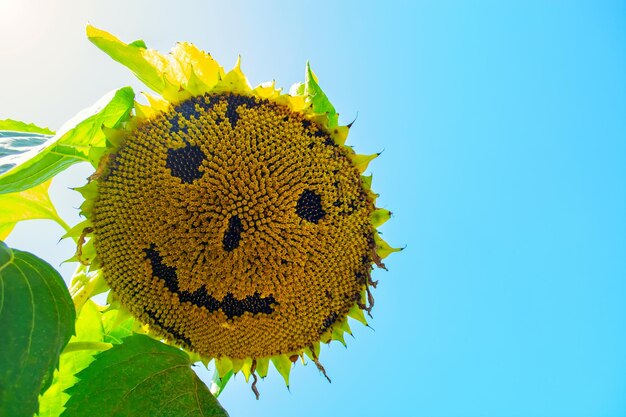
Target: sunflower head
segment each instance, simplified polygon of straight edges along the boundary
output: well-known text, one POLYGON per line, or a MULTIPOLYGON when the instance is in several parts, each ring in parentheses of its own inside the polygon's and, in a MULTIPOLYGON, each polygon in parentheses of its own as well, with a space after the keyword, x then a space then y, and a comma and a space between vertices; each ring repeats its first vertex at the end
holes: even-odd
POLYGON ((288 383, 290 364, 306 355, 323 370, 318 360, 320 342, 342 341, 345 332, 350 332, 348 316, 366 324, 364 311, 369 312, 373 304, 371 266, 385 267, 381 260, 394 250, 381 239, 376 228, 390 217, 390 212, 376 207, 376 195, 370 189, 371 177, 361 175, 375 155, 357 155, 345 142, 350 126, 338 126, 338 116, 307 63, 305 81, 284 94, 271 83, 251 89, 238 63, 228 73, 208 54, 187 43, 179 43, 168 56, 147 48, 142 41, 126 44, 109 34, 90 26, 87 30, 89 39, 113 58, 128 67, 159 96, 146 95, 148 106, 136 103, 132 115, 117 129, 105 129, 108 141, 96 171, 82 191, 86 199, 82 209, 88 219, 82 226, 90 240, 81 251, 82 259, 99 269, 119 301, 155 334, 215 362, 219 374, 243 371, 246 377, 266 376, 271 361, 288 383))

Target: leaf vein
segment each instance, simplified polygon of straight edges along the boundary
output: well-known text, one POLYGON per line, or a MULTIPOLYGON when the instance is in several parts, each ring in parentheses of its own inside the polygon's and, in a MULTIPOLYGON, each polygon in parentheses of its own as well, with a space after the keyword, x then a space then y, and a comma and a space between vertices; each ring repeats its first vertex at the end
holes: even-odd
MULTIPOLYGON (((14 267, 24 279, 27 288, 30 294, 30 299, 32 311, 32 317, 29 331, 28 342, 26 353, 25 357, 27 362, 30 355, 31 348, 32 346, 32 342, 35 325, 35 310, 34 297, 31 286, 29 282, 27 277, 20 267, 19 267, 15 261, 13 264, 14 267)), ((27 367, 26 366, 22 366, 17 377, 16 376, 16 381, 20 381, 27 367)))
POLYGON ((198 379, 195 374, 192 370, 191 375, 194 384, 194 388, 193 392, 198 406, 198 410, 200 411, 202 417, 205 417, 204 413, 201 406, 200 401, 198 394, 198 379))
POLYGON ((160 370, 159 372, 153 373, 145 378, 139 382, 133 387, 126 392, 119 401, 118 406, 112 410, 114 411, 113 416, 124 406, 127 399, 132 393, 142 385, 151 379, 160 375, 168 372, 176 368, 184 367, 188 366, 185 364, 180 364, 160 370))

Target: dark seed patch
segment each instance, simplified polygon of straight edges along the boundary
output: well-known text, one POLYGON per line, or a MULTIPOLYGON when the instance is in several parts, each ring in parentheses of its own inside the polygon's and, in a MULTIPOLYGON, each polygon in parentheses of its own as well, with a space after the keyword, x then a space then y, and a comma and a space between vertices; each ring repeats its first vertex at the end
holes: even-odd
POLYGON ((146 258, 150 261, 152 269, 152 275, 164 281, 166 288, 175 293, 178 293, 179 289, 178 284, 178 280, 176 268, 167 266, 162 262, 163 260, 156 248, 156 247, 153 243, 149 249, 143 249, 146 254, 146 258))
POLYGON ((171 129, 170 129, 172 133, 177 133, 181 132, 185 134, 189 133, 188 132, 188 128, 185 126, 181 127, 179 123, 180 123, 178 114, 169 120, 172 126, 171 129))
POLYGON ((171 172, 172 176, 179 178, 185 183, 189 184, 202 177, 202 173, 199 169, 206 156, 198 146, 187 144, 185 147, 177 149, 167 149, 166 166, 171 172))
POLYGON ((174 108, 176 112, 182 114, 184 118, 188 119, 192 117, 195 118, 200 118, 200 113, 196 110, 195 105, 197 100, 189 100, 183 102, 174 108))
MULTIPOLYGON (((163 264, 163 258, 161 257, 154 244, 152 244, 149 249, 145 249, 146 257, 150 262, 152 267, 153 275, 164 282, 166 288, 179 297, 180 302, 189 302, 196 306, 205 308, 210 312, 215 312, 221 309, 229 320, 240 316, 247 312, 254 314, 270 314, 274 311, 274 307, 277 303, 273 296, 263 297, 257 292, 240 300, 234 297, 229 291, 221 301, 212 296, 207 293, 206 289, 203 285, 194 292, 184 291, 180 291, 179 286, 177 272, 176 268, 163 264)), ((165 326, 153 312, 146 310, 147 314, 167 331, 174 336, 187 342, 175 329, 165 326)))
POLYGON ((303 191, 298 200, 296 207, 296 214, 303 219, 313 223, 318 223, 326 214, 322 207, 321 198, 318 194, 310 190, 303 191))
POLYGON ((233 129, 235 128, 239 117, 237 110, 240 106, 245 105, 248 109, 259 107, 260 105, 253 97, 234 95, 228 95, 227 98, 228 107, 227 105, 226 115, 233 129))
POLYGON ((323 320, 322 326, 319 333, 323 333, 335 323, 339 316, 336 312, 333 312, 327 317, 323 320))
POLYGON ((240 242, 241 237, 241 233, 243 229, 241 221, 237 215, 235 215, 229 219, 228 229, 225 231, 222 243, 225 251, 230 252, 238 247, 240 242))

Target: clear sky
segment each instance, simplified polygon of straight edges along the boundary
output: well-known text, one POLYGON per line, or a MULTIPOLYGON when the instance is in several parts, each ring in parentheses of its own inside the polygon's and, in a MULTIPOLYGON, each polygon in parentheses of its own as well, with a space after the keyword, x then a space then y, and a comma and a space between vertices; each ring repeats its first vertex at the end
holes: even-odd
MULTIPOLYGON (((381 228, 387 241, 407 249, 387 259, 388 272, 377 270, 373 330, 355 324, 346 350, 337 342, 323 349, 321 359, 333 381, 330 385, 311 364, 294 368, 289 392, 275 371, 260 384, 260 402, 239 376, 219 399, 233 417, 240 416, 526 416, 626 416, 626 5, 624 1, 418 1, 410 2, 326 1, 304 2, 114 1, 98 2, 0 0, 0 115, 56 127, 110 90, 126 85, 145 90, 129 73, 86 41, 83 26, 89 21, 128 41, 143 37, 149 46, 168 51, 177 40, 193 41, 230 69, 239 53, 251 84, 273 79, 286 88, 303 78, 305 61, 309 60, 346 124, 359 115, 348 140, 360 153, 385 152, 370 167, 380 205, 393 211, 395 217, 381 228)), ((33 222, 19 226, 8 243, 39 254, 56 266, 73 251, 69 242, 56 243, 62 230, 49 223, 33 222)), ((89 170, 77 166, 53 185, 62 215, 74 222, 80 198, 66 188, 81 185, 89 170)))

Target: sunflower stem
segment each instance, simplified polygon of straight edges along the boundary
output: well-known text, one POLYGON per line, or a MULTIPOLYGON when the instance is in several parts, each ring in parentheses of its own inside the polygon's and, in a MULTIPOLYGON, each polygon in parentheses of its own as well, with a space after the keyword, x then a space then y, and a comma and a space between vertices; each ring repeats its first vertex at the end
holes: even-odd
POLYGON ((69 232, 71 228, 71 226, 66 223, 60 216, 57 216, 55 219, 58 224, 66 231, 64 232, 69 232))

